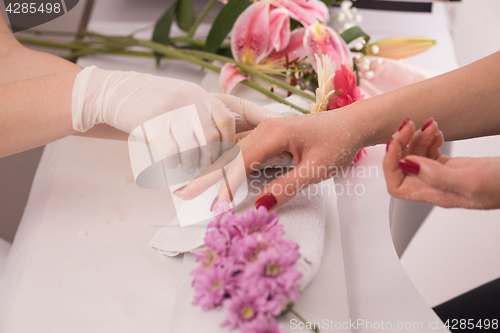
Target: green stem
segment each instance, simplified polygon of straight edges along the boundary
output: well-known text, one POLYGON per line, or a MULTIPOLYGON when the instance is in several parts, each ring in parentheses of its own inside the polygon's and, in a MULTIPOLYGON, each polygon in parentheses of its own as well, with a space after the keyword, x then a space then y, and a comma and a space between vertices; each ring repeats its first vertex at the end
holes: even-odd
POLYGON ((205 43, 203 41, 194 39, 190 37, 184 36, 182 37, 175 37, 170 39, 170 41, 175 43, 178 42, 183 42, 188 43, 192 45, 201 47, 202 49, 205 45, 205 43))
POLYGON ((207 52, 202 51, 190 50, 183 51, 188 54, 191 54, 208 59, 231 63, 237 66, 245 72, 260 78, 270 83, 285 89, 293 93, 305 98, 315 101, 315 97, 282 81, 278 80, 255 69, 250 66, 238 62, 231 58, 207 52))
POLYGON ((199 16, 193 25, 190 29, 188 33, 188 37, 193 37, 198 27, 202 22, 210 10, 213 6, 215 4, 216 0, 210 0, 203 9, 199 16))
POLYGON ((64 43, 45 40, 27 38, 21 37, 17 37, 17 39, 20 43, 27 44, 35 45, 44 46, 55 48, 66 49, 93 49, 93 48, 85 46, 79 43, 64 43))
MULTIPOLYGON (((304 318, 292 308, 291 307, 290 312, 294 315, 301 321, 305 324, 307 324, 307 320, 304 318)), ((311 332, 312 331, 316 333, 320 333, 319 329, 317 328, 311 328, 311 332)))
MULTIPOLYGON (((77 50, 68 56, 71 57, 100 53, 106 53, 139 56, 145 56, 152 57, 152 53, 146 52, 130 51, 122 50, 123 47, 136 45, 144 47, 163 54, 169 58, 182 59, 198 65, 215 72, 220 73, 221 68, 210 63, 202 59, 198 56, 193 56, 187 53, 195 52, 190 50, 181 51, 155 42, 144 40, 139 40, 128 37, 111 37, 89 32, 87 36, 102 38, 119 45, 115 47, 92 48, 78 43, 63 43, 18 37, 19 42, 57 48, 77 50)), ((309 111, 303 109, 287 101, 276 94, 270 91, 250 80, 245 80, 241 82, 274 100, 289 106, 303 113, 309 113, 309 111)), ((265 75, 264 80, 272 79, 272 81, 281 82, 265 75)), ((202 52, 203 55, 211 55, 210 53, 202 52)), ((253 68, 251 74, 256 72, 253 68)), ((223 58, 233 60, 224 56, 223 58)))
MULTIPOLYGON (((142 40, 136 40, 138 46, 146 47, 158 52, 166 54, 172 56, 176 58, 183 59, 206 68, 214 71, 220 74, 220 67, 214 65, 199 58, 192 56, 188 55, 186 51, 181 51, 165 46, 161 44, 150 41, 142 40)), ((248 86, 256 90, 278 102, 285 104, 303 113, 309 113, 309 112, 289 102, 270 91, 249 80, 244 80, 243 83, 248 86)))

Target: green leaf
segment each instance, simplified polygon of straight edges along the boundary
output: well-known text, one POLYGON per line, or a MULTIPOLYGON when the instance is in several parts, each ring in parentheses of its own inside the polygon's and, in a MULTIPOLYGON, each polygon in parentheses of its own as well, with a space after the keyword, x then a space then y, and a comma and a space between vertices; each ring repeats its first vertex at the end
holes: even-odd
POLYGON ((180 28, 185 31, 188 32, 194 23, 194 8, 192 0, 178 0, 176 10, 176 20, 179 27, 180 28))
POLYGON ((363 37, 365 40, 367 44, 369 42, 370 36, 365 33, 360 27, 356 26, 355 26, 351 28, 350 28, 342 33, 341 36, 345 41, 348 44, 358 38, 363 37))
POLYGON ((219 14, 216 18, 208 35, 206 40, 205 47, 205 51, 209 52, 214 53, 218 50, 220 46, 231 30, 238 16, 251 4, 249 0, 229 0, 227 4, 223 7, 219 14))
POLYGON ((333 5, 336 1, 334 0, 320 0, 325 3, 327 7, 329 7, 333 5))
MULTIPOLYGON (((165 45, 170 44, 170 32, 172 23, 174 18, 177 5, 177 1, 171 5, 156 23, 153 32, 152 41, 165 45)), ((162 57, 160 53, 155 52, 156 64, 159 68, 162 57)))
POLYGON ((298 28, 300 28, 304 26, 299 22, 291 18, 290 19, 290 30, 292 31, 298 28))

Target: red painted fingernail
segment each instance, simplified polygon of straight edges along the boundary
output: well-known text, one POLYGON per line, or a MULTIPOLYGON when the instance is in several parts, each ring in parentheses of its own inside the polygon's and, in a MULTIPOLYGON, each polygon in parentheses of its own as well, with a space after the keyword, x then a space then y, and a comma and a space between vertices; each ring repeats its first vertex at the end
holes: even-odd
POLYGON ((429 126, 431 125, 434 120, 434 118, 432 117, 428 119, 424 124, 421 129, 421 131, 423 131, 429 126))
POLYGON ((274 195, 270 193, 266 193, 265 195, 258 199, 255 203, 256 208, 259 208, 260 206, 264 206, 268 211, 277 204, 277 200, 274 196, 274 195))
POLYGON ((176 194, 184 189, 187 185, 185 185, 181 187, 172 192, 174 194, 176 194))
POLYGON ((210 211, 213 211, 218 202, 218 196, 217 196, 212 203, 211 208, 210 206, 210 211))
POLYGON ((386 146, 386 152, 388 152, 389 146, 393 139, 392 135, 388 140, 386 146))
POLYGON ((401 159, 399 162, 399 168, 403 170, 404 172, 413 174, 418 175, 420 168, 419 164, 416 163, 408 159, 401 159))
POLYGON ((406 118, 403 122, 398 130, 399 131, 401 131, 404 127, 410 120, 410 118, 406 118))

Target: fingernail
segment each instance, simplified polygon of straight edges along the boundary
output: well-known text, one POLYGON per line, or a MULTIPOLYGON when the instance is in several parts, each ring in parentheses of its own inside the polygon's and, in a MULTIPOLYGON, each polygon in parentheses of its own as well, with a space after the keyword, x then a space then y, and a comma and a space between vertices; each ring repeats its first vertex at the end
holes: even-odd
POLYGON ((185 185, 181 187, 172 192, 174 194, 176 194, 183 190, 187 185, 185 185))
POLYGON ((386 152, 388 152, 389 146, 393 139, 392 135, 388 140, 386 146, 386 152))
POLYGON ((260 206, 264 206, 268 211, 277 204, 277 201, 273 194, 269 193, 266 193, 266 194, 258 199, 255 203, 256 208, 259 208, 260 206))
POLYGON ((217 196, 212 203, 210 210, 211 211, 213 211, 218 202, 218 196, 217 196))
POLYGON ((421 131, 424 131, 434 120, 434 118, 432 117, 428 119, 424 124, 421 129, 421 131))
POLYGON ((409 118, 406 118, 403 122, 398 130, 399 131, 401 131, 404 127, 410 120, 409 118))
POLYGON ((420 168, 419 164, 416 163, 408 159, 401 159, 399 162, 399 168, 403 170, 404 172, 413 174, 418 175, 420 168))

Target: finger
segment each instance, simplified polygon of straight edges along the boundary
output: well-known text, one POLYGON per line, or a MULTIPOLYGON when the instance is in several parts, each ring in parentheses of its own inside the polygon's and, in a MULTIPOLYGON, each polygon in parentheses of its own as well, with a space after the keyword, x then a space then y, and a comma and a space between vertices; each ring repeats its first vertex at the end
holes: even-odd
POLYGON ((210 143, 218 139, 218 133, 215 129, 213 132, 216 132, 208 135, 208 137, 205 137, 205 133, 201 130, 195 130, 195 137, 200 148, 199 164, 198 168, 201 170, 207 169, 211 164, 212 159, 211 158, 211 152, 209 148, 210 143))
POLYGON ((225 167, 226 168, 231 165, 231 161, 235 160, 235 156, 239 153, 239 147, 233 144, 233 147, 224 151, 222 155, 199 175, 180 191, 176 192, 176 195, 184 200, 188 200, 192 199, 196 197, 221 180, 222 180, 223 176, 222 172, 220 170, 225 167))
POLYGON ((214 122, 220 134, 221 142, 228 142, 235 143, 235 135, 236 131, 235 126, 235 115, 229 111, 229 110, 220 100, 214 99, 211 103, 211 115, 214 122))
POLYGON ((436 160, 437 159, 441 156, 440 147, 443 145, 444 141, 444 137, 442 132, 438 130, 438 132, 434 138, 428 145, 427 150, 425 155, 429 158, 436 160))
MULTIPOLYGON (((233 192, 245 181, 247 176, 252 172, 256 170, 270 157, 286 151, 287 149, 287 140, 285 124, 280 119, 267 119, 249 135, 240 141, 237 145, 240 147, 243 159, 243 164, 239 164, 232 165, 228 168, 226 173, 228 181, 233 192), (266 135, 266 140, 260 140, 264 132, 266 135)), ((224 185, 220 188, 217 201, 229 201, 229 195, 224 185)))
POLYGON ((391 190, 398 188, 404 179, 405 175, 399 167, 398 163, 403 156, 403 148, 399 142, 395 141, 394 137, 390 137, 386 147, 386 154, 383 161, 383 167, 384 175, 389 193, 391 193, 391 190))
POLYGON ((391 173, 396 172, 400 176, 404 175, 400 171, 398 165, 399 160, 406 154, 408 144, 412 138, 414 134, 414 127, 413 123, 408 118, 403 121, 401 126, 398 131, 393 134, 389 139, 387 143, 386 150, 386 155, 383 162, 384 172, 388 172, 391 173))
POLYGON ((180 162, 183 168, 187 172, 192 172, 198 167, 200 155, 199 145, 194 133, 193 123, 191 117, 185 117, 181 114, 175 112, 170 118, 170 130, 174 141, 178 147, 180 162))
POLYGON ((247 131, 254 128, 264 120, 270 118, 277 117, 277 114, 258 105, 247 100, 239 98, 238 97, 226 94, 212 94, 214 97, 224 103, 229 110, 235 113, 240 117, 241 121, 238 122, 236 126, 236 131, 239 132, 247 131))
POLYGON ((399 162, 399 165, 402 170, 406 174, 419 179, 424 183, 432 187, 446 191, 450 191, 464 195, 469 195, 472 191, 474 187, 472 181, 474 178, 469 175, 466 168, 462 169, 456 169, 448 167, 434 160, 419 156, 409 155, 399 162))
POLYGON ((426 123, 423 131, 421 130, 416 131, 409 144, 408 145, 408 154, 414 155, 425 156, 428 150, 429 145, 437 135, 439 130, 438 130, 436 122, 431 117, 426 123))
POLYGON ((247 136, 251 134, 253 130, 250 130, 248 131, 236 133, 236 142, 238 142, 247 136))
POLYGON ((307 190, 309 185, 317 183, 323 180, 316 176, 319 172, 314 172, 314 168, 318 167, 314 161, 309 161, 303 160, 299 165, 282 176, 271 181, 261 192, 257 197, 255 204, 257 208, 262 205, 269 210, 278 208, 290 200, 302 190, 307 190))
POLYGON ((480 208, 478 203, 458 193, 448 191, 433 187, 423 182, 416 177, 405 177, 403 182, 399 188, 388 191, 394 197, 406 200, 421 202, 425 202, 442 207, 447 208, 459 207, 468 208, 480 208))
POLYGON ((179 148, 175 140, 171 131, 171 118, 167 113, 165 117, 159 117, 152 121, 147 122, 143 127, 144 133, 141 132, 149 145, 153 159, 156 161, 164 159, 166 168, 176 168, 179 163, 180 163, 179 148))
POLYGON ((415 133, 415 127, 413 122, 407 117, 402 123, 399 129, 393 135, 393 140, 390 144, 397 144, 401 146, 403 156, 408 155, 408 146, 415 133))

